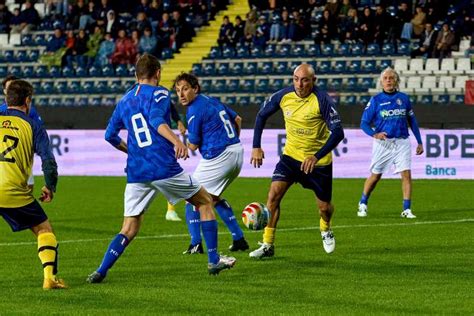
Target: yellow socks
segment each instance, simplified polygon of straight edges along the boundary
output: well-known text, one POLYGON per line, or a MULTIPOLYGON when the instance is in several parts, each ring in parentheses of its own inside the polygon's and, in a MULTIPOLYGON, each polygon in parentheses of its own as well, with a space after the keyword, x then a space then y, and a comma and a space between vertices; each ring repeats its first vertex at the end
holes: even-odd
POLYGON ((330 228, 330 222, 325 221, 323 218, 320 218, 320 231, 328 231, 330 228))
POLYGON ((43 233, 38 235, 38 255, 42 263, 44 271, 44 279, 50 279, 54 280, 57 272, 57 241, 55 235, 52 233, 43 233))
POLYGON ((174 205, 173 205, 168 202, 167 204, 168 204, 167 212, 168 211, 175 211, 175 209, 174 205))
POLYGON ((266 227, 264 228, 263 241, 264 243, 273 245, 275 237, 275 228, 270 228, 266 227))

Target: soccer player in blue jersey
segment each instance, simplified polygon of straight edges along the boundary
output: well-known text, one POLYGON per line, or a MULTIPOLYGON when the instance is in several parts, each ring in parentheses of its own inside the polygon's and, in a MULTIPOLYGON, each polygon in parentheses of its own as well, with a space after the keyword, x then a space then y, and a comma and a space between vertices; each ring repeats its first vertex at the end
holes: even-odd
POLYGON ((411 193, 412 189, 411 168, 411 150, 408 129, 410 127, 417 141, 416 155, 420 155, 424 152, 420 132, 408 95, 398 91, 400 78, 396 71, 389 67, 380 74, 380 81, 383 91, 371 98, 362 115, 361 128, 366 134, 374 138, 372 151, 371 174, 365 181, 362 196, 359 203, 357 216, 366 218, 368 210, 367 206, 370 195, 381 178, 383 173, 388 171, 394 165, 394 172, 401 175, 403 198, 403 210, 400 217, 411 218, 416 218, 411 209, 411 193))
MULTIPOLYGON (((37 111, 35 107, 34 107, 32 103, 30 106, 30 110, 28 116, 32 119, 34 120, 41 125, 43 125, 43 122, 37 111)), ((6 96, 6 90, 8 86, 11 81, 19 79, 19 78, 13 75, 8 75, 2 82, 3 91, 6 96)), ((34 182, 34 178, 33 173, 31 173, 28 179, 28 184, 33 190, 34 182)), ((4 104, 0 105, 0 111, 2 110, 6 110, 7 106, 6 101, 4 104)))
POLYGON ((292 184, 299 182, 304 188, 312 190, 315 194, 320 216, 320 228, 324 250, 328 253, 332 253, 335 249, 335 239, 331 227, 331 220, 334 210, 331 200, 332 196, 332 157, 331 152, 345 136, 338 113, 331 98, 324 92, 315 87, 316 76, 313 68, 308 64, 301 64, 293 72, 293 85, 276 92, 266 100, 257 115, 254 131, 253 148, 251 158, 251 164, 258 168, 263 164, 264 152, 261 146, 261 136, 267 119, 281 109, 285 121, 286 141, 283 153, 273 173, 271 186, 268 194, 267 203, 271 216, 263 234, 263 242, 260 247, 249 254, 253 258, 273 257, 274 253, 274 241, 276 228, 280 213, 280 202, 292 184))
POLYGON ((48 203, 52 201, 58 180, 57 165, 53 154, 51 150, 47 133, 37 121, 30 118, 29 114, 33 92, 33 86, 24 80, 11 80, 6 90, 6 96, 7 108, 0 109, 0 214, 9 225, 14 232, 29 229, 36 235, 38 243, 38 255, 42 263, 44 276, 43 289, 63 289, 67 287, 62 280, 57 278, 58 244, 47 216, 42 208, 33 196, 32 189, 28 186, 27 181, 32 169, 34 153, 38 154, 42 161, 42 167, 46 184, 42 187, 40 201, 48 203))
POLYGON ((136 76, 138 83, 128 91, 118 103, 113 113, 106 130, 105 139, 119 150, 128 154, 127 163, 127 183, 124 196, 124 218, 121 231, 112 240, 98 269, 88 276, 87 283, 99 283, 106 277, 107 273, 139 231, 145 213, 156 196, 160 191, 173 205, 184 198, 199 209, 202 223, 202 229, 208 252, 208 273, 217 275, 221 270, 231 268, 235 263, 235 258, 219 255, 217 251, 217 223, 212 207, 212 198, 196 179, 185 173, 178 163, 177 158, 188 158, 188 149, 170 129, 170 95, 167 89, 158 85, 161 77, 161 67, 157 58, 152 55, 143 54, 136 63, 136 76), (128 132, 127 142, 121 139, 118 134, 124 127, 128 132))
MULTIPOLYGON (((187 108, 186 118, 188 123, 188 147, 192 150, 199 150, 202 157, 193 175, 206 189, 212 196, 215 209, 230 231, 233 239, 233 244, 229 247, 230 251, 243 251, 249 248, 231 207, 227 200, 221 198, 222 193, 240 173, 243 162, 243 149, 239 137, 241 126, 241 117, 231 109, 215 99, 200 93, 200 86, 197 78, 193 74, 183 73, 176 77, 174 87, 181 104, 187 108)), ((191 237, 191 244, 183 254, 202 253, 199 212, 188 202, 186 206, 186 220, 191 237)))

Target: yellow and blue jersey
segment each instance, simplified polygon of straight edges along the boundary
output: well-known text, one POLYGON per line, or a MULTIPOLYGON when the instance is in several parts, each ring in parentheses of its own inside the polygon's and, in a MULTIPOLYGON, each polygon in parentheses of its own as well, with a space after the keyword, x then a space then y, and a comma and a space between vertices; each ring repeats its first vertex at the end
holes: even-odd
POLYGON ((265 101, 257 116, 254 133, 253 148, 261 148, 261 136, 265 122, 270 116, 281 109, 284 117, 286 133, 286 141, 283 154, 289 156, 298 161, 302 162, 308 157, 314 155, 318 158, 317 166, 322 166, 332 164, 332 159, 331 150, 335 148, 339 142, 343 137, 343 132, 340 117, 331 98, 326 93, 314 88, 310 95, 303 99, 297 95, 293 86, 282 89, 275 93, 265 101), (331 133, 336 132, 337 136, 329 141, 331 133))
POLYGON ((34 198, 30 189, 27 184, 28 177, 31 174, 33 162, 33 156, 35 152, 41 157, 42 161, 49 160, 54 160, 54 156, 50 148, 48 134, 38 121, 32 119, 23 112, 18 110, 8 109, 4 109, 0 111, 0 207, 10 208, 21 207, 33 202, 34 198))

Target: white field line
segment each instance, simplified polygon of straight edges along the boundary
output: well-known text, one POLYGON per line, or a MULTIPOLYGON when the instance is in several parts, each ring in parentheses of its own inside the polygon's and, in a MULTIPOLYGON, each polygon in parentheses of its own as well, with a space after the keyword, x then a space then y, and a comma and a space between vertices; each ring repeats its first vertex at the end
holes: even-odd
MULTIPOLYGON (((349 228, 354 229, 360 228, 375 227, 407 226, 425 225, 448 224, 474 222, 474 218, 468 218, 464 219, 443 221, 425 221, 411 222, 379 224, 344 225, 337 225, 333 226, 333 229, 345 229, 349 228)), ((166 235, 142 236, 138 236, 134 239, 163 239, 188 237, 188 234, 168 234, 166 235)), ((112 235, 108 238, 79 239, 73 240, 59 240, 60 244, 71 243, 78 243, 102 241, 109 241, 113 237, 112 235)), ((278 229, 278 232, 305 231, 306 230, 319 230, 319 226, 310 226, 308 227, 289 228, 283 229, 278 229)), ((38 242, 32 241, 30 242, 22 242, 0 243, 0 247, 5 246, 36 245, 38 242)), ((261 233, 261 231, 247 231, 244 233, 261 233)), ((228 231, 222 231, 218 234, 228 234, 228 231)))

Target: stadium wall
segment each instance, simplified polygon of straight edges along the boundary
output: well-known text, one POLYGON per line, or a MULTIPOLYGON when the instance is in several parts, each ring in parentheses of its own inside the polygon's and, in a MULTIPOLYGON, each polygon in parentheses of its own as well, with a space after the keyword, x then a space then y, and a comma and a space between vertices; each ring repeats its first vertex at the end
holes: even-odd
MULTIPOLYGON (((104 129, 113 111, 113 107, 45 107, 38 109, 48 129, 104 129)), ((414 107, 416 116, 419 123, 420 127, 434 129, 455 129, 459 128, 474 129, 474 106, 461 105, 457 104, 445 105, 432 104, 434 105, 417 105, 414 107)), ((363 106, 339 106, 338 109, 342 118, 345 127, 359 128, 361 115, 364 108, 363 106)), ((253 128, 256 114, 258 111, 258 106, 249 106, 247 107, 239 107, 234 109, 243 117, 243 128, 253 128)), ((281 115, 273 115, 267 122, 267 128, 283 128, 283 119, 281 115)), ((179 108, 180 113, 184 113, 183 109, 179 108)))

